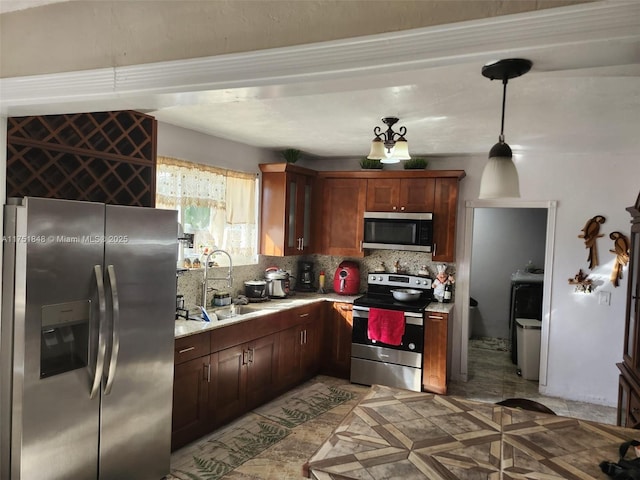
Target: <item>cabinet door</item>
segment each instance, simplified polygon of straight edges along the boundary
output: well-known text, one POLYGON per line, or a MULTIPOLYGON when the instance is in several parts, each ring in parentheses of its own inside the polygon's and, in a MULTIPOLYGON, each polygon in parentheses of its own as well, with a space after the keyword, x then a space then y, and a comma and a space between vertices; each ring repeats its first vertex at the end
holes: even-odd
POLYGON ((300 351, 302 340, 302 329, 298 326, 294 326, 279 333, 278 373, 277 380, 278 389, 285 389, 294 385, 301 379, 300 351))
POLYGON ((433 214, 433 244, 432 261, 453 262, 455 259, 455 240, 456 224, 458 189, 458 178, 435 178, 435 190, 433 214))
POLYGON ((400 211, 399 201, 400 197, 400 179, 369 179, 367 182, 366 211, 381 212, 385 212, 400 211))
POLYGON ((301 373, 303 378, 310 378, 318 373, 320 365, 320 358, 323 339, 322 334, 323 331, 321 322, 321 318, 314 318, 302 326, 302 339, 301 358, 300 362, 301 366, 301 373))
POLYGON ((248 360, 247 356, 246 345, 239 345, 221 351, 211 355, 210 408, 214 416, 214 422, 216 426, 224 424, 245 412, 246 408, 246 365, 248 360))
POLYGON ((208 408, 210 369, 210 357, 207 355, 176 365, 174 371, 173 403, 172 418, 172 435, 171 448, 174 450, 202 436, 208 429, 208 408))
POLYGON ((325 350, 329 353, 328 358, 322 359, 323 373, 346 379, 350 378, 351 353, 353 314, 353 307, 351 303, 334 302, 329 309, 329 318, 326 324, 325 335, 325 343, 327 346, 325 350))
POLYGON ((246 379, 247 409, 251 409, 266 402, 275 396, 278 350, 278 334, 272 334, 249 343, 247 346, 247 374, 246 379))
POLYGON ((425 323, 425 336, 423 360, 423 386, 426 391, 442 394, 446 394, 447 356, 448 320, 448 314, 427 312, 425 323))
POLYGON ((640 357, 638 349, 638 339, 640 335, 640 280, 640 224, 633 226, 630 239, 630 255, 628 276, 629 280, 627 296, 626 317, 626 323, 624 359, 631 369, 637 372, 640 371, 640 357))
POLYGON ((429 213, 434 211, 435 186, 436 180, 432 178, 413 178, 411 179, 402 179, 400 184, 399 199, 400 210, 408 212, 424 212, 429 213))
POLYGON ((321 253, 329 255, 352 256, 364 256, 362 245, 364 222, 364 213, 366 202, 366 180, 354 178, 343 179, 337 178, 327 178, 324 182, 323 208, 322 223, 324 227, 321 253))

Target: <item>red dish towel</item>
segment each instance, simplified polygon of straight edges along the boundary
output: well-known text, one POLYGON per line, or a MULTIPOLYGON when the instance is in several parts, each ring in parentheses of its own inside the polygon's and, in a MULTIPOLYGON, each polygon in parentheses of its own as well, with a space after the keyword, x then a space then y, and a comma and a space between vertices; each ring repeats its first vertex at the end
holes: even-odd
POLYGON ((400 311, 382 309, 370 308, 368 319, 368 339, 377 341, 395 346, 400 345, 405 329, 405 325, 404 312, 400 311))

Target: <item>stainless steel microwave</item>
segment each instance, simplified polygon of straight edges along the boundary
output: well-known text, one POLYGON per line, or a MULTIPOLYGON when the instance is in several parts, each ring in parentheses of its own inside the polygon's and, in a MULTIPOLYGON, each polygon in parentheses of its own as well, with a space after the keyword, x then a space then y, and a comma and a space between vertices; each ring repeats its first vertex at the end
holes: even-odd
POLYGON ((424 252, 431 252, 433 240, 433 213, 373 212, 364 212, 364 235, 363 248, 380 249, 406 250, 424 252))

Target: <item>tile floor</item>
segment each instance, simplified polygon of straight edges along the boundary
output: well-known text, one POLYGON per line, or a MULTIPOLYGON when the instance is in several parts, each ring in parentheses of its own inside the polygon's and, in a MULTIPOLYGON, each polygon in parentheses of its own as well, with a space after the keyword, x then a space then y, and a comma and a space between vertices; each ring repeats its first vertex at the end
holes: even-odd
MULTIPOLYGON (((525 397, 543 403, 559 415, 570 416, 605 423, 615 424, 616 416, 616 408, 607 407, 543 396, 538 393, 538 382, 525 380, 515 374, 515 366, 511 363, 508 345, 490 340, 488 341, 471 341, 469 351, 469 374, 468 383, 452 382, 449 386, 449 394, 475 400, 493 402, 512 397, 525 397)), ((338 386, 355 394, 355 398, 293 429, 292 433, 279 442, 237 468, 223 478, 231 480, 302 480, 301 466, 309 459, 354 406, 367 394, 370 388, 351 384, 347 381, 331 377, 319 376, 312 380, 338 386)), ((178 461, 185 452, 183 448, 172 455, 172 461, 178 461)))

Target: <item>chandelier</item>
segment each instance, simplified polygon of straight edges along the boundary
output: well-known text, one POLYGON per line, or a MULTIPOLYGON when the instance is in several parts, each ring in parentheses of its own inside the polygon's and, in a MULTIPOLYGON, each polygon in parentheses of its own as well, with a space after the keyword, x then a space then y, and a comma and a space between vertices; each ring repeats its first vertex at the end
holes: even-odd
POLYGON ((379 160, 383 163, 397 163, 402 160, 406 160, 410 159, 408 148, 408 144, 405 137, 406 129, 403 125, 396 133, 392 127, 400 120, 396 117, 385 117, 380 120, 388 127, 385 132, 378 126, 374 127, 374 139, 372 140, 370 153, 367 158, 372 159, 379 160))

